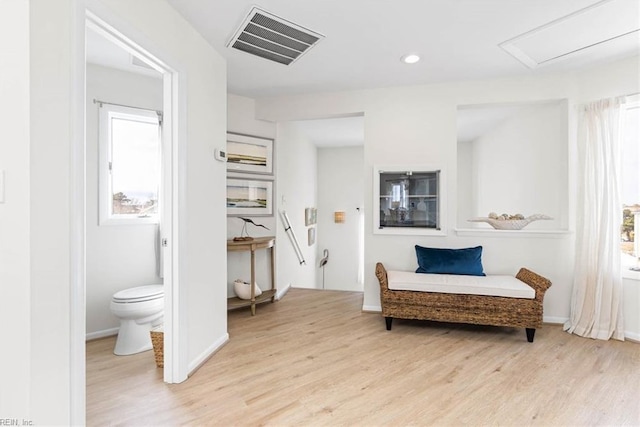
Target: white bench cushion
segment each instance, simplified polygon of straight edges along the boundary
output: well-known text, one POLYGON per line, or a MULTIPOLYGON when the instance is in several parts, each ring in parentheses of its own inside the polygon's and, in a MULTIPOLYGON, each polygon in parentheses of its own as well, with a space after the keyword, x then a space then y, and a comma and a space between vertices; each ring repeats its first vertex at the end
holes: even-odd
POLYGON ((535 299, 535 290, 528 285, 512 276, 501 275, 476 276, 441 274, 427 274, 402 271, 387 271, 389 290, 403 290, 424 292, 481 295, 531 299, 535 299))

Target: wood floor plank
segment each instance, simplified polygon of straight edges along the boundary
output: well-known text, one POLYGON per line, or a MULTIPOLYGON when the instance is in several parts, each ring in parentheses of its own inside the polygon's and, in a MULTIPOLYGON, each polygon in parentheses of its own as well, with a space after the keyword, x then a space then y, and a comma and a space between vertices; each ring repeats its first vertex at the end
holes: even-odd
POLYGON ((183 384, 163 384, 161 369, 156 368, 152 351, 125 357, 113 356, 114 337, 87 343, 87 424, 91 426, 116 425, 298 425, 577 425, 640 425, 640 346, 636 343, 585 339, 564 333, 558 325, 546 325, 537 331, 535 343, 528 343, 522 329, 471 326, 396 320, 391 331, 386 331, 381 314, 362 313, 362 293, 292 289, 281 302, 261 305, 255 317, 246 309, 229 312, 230 341, 183 384))

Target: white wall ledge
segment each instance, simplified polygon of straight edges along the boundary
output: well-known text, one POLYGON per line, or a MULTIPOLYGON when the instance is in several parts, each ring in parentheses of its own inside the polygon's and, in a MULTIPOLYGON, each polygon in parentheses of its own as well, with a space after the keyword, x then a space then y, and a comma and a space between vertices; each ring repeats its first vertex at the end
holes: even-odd
POLYGON ((508 230, 486 229, 466 229, 456 228, 455 231, 458 236, 489 237, 529 238, 565 238, 574 232, 567 230, 508 230))
POLYGON ((625 279, 631 280, 640 281, 640 271, 635 271, 631 270, 627 267, 623 266, 622 269, 622 278, 625 279))

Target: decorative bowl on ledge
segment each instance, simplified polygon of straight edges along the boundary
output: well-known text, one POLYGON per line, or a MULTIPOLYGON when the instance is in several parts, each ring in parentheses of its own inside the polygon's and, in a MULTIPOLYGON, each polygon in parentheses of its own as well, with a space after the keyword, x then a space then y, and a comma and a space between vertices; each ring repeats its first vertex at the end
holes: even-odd
POLYGON ((504 214, 500 216, 490 214, 490 216, 485 218, 485 217, 469 219, 468 222, 485 222, 491 225, 494 229, 503 230, 520 230, 532 222, 538 220, 550 220, 554 218, 541 214, 535 214, 525 218, 522 215, 510 216, 504 214))

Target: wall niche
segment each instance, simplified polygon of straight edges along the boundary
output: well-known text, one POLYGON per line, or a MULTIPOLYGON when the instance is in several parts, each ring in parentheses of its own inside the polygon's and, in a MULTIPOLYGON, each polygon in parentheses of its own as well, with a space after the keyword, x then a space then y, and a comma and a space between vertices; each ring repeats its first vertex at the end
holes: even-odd
POLYGON ((568 230, 568 172, 569 110, 567 100, 546 101, 512 104, 459 105, 457 113, 457 230, 493 229, 489 224, 467 221, 472 218, 487 217, 490 212, 513 214, 519 213, 527 217, 534 214, 544 214, 550 216, 552 220, 532 222, 523 231, 547 230, 564 231, 568 230))

